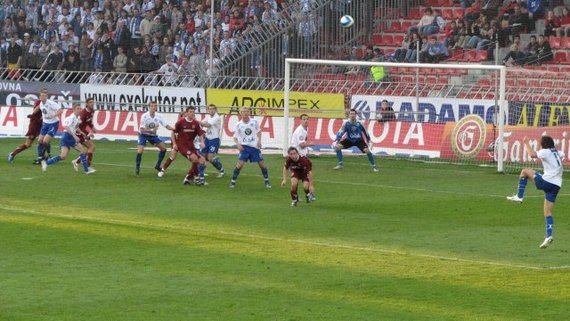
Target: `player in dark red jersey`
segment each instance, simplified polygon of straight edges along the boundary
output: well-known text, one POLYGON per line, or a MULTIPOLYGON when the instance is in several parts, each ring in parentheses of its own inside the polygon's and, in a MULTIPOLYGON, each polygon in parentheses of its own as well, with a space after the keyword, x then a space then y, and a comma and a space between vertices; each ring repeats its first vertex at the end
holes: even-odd
MULTIPOLYGON (((174 133, 173 134, 173 139, 171 142, 172 146, 171 151, 169 156, 164 163, 158 173, 158 177, 163 177, 165 174, 165 172, 171 164, 176 158, 178 151, 175 143, 178 138, 178 134, 174 133)), ((197 177, 198 175, 198 168, 196 163, 192 163, 191 172, 191 176, 193 177, 197 177)), ((183 119, 186 115, 186 110, 185 110, 179 113, 179 115, 178 120, 183 119)))
MULTIPOLYGON (((11 164, 13 162, 16 155, 27 149, 31 147, 35 139, 39 136, 42 125, 42 113, 39 107, 40 103, 40 100, 36 100, 31 114, 27 116, 30 120, 27 133, 25 135, 26 139, 24 143, 20 145, 13 151, 8 155, 8 160, 11 164)), ((48 144, 48 153, 50 148, 48 144)))
POLYGON ((299 201, 297 191, 299 181, 302 181, 304 191, 306 195, 306 201, 309 202, 316 200, 316 199, 309 189, 310 185, 310 174, 312 171, 312 162, 305 156, 300 155, 298 151, 295 147, 290 147, 288 150, 288 156, 286 159, 283 169, 283 178, 281 184, 283 188, 287 182, 287 175, 289 171, 291 174, 291 190, 290 190, 292 201, 291 206, 297 206, 299 201))
MULTIPOLYGON (((204 137, 205 133, 202 129, 199 122, 195 118, 195 108, 191 106, 186 108, 186 113, 184 117, 178 120, 173 129, 172 136, 173 148, 193 163, 197 164, 199 176, 197 184, 198 186, 205 185, 204 175, 205 167, 205 159, 196 148, 194 142, 195 138, 199 136, 200 143, 200 147, 204 148, 204 137)), ((185 185, 192 183, 193 174, 191 168, 183 181, 185 185)))
MULTIPOLYGON (((95 149, 95 145, 92 140, 96 131, 93 124, 94 110, 94 98, 87 98, 85 108, 81 110, 79 117, 81 122, 79 125, 78 130, 77 136, 79 139, 79 143, 83 145, 87 148, 87 157, 88 167, 92 169, 91 165, 95 149)), ((77 172, 82 159, 78 158, 72 161, 72 165, 77 172)))

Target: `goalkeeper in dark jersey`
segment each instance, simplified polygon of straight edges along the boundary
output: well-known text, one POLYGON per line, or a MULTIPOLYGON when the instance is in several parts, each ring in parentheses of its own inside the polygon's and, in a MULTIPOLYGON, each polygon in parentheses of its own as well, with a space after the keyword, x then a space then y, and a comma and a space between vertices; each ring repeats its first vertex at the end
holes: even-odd
POLYGON ((370 137, 363 126, 356 118, 356 111, 352 108, 349 113, 349 120, 345 123, 343 125, 337 136, 335 143, 335 149, 338 161, 337 166, 333 169, 338 170, 343 168, 343 160, 342 149, 346 149, 355 146, 359 148, 364 153, 366 153, 374 172, 378 172, 374 157, 369 148, 368 144, 370 141, 370 137))

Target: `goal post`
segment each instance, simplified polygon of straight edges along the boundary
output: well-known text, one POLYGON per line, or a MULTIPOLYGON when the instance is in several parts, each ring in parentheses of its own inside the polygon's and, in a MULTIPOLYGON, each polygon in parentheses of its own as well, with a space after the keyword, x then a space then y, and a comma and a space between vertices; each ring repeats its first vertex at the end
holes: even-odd
MULTIPOLYGON (((326 92, 341 94, 354 99, 355 95, 366 95, 381 98, 385 96, 409 98, 412 110, 417 116, 417 122, 426 121, 421 107, 431 100, 437 100, 448 99, 452 94, 465 100, 493 100, 495 114, 486 118, 488 126, 490 121, 495 131, 492 144, 484 147, 493 149, 492 161, 496 166, 498 172, 504 172, 504 133, 508 108, 506 93, 506 67, 501 65, 465 64, 449 64, 445 63, 435 64, 361 61, 322 60, 287 58, 284 67, 284 101, 283 154, 286 155, 291 134, 290 97, 292 90, 310 93, 314 91, 314 87, 306 78, 328 78, 321 75, 332 70, 340 76, 332 85, 326 87, 326 92), (390 78, 386 78, 378 81, 373 78, 369 71, 374 67, 382 67, 386 74, 391 74, 390 78), (440 73, 448 76, 453 80, 439 84, 440 73), (486 88, 482 90, 481 83, 476 80, 482 76, 487 77, 486 88), (400 74, 404 69, 416 71, 407 75, 400 74), (466 88, 470 90, 468 95, 462 95, 466 88), (473 94, 474 88, 478 88, 480 94, 473 94)), ((378 117, 374 117, 376 110, 371 106, 369 122, 376 121, 378 117)), ((464 116, 471 113, 465 113, 460 110, 459 114, 464 116)), ((352 108, 352 104, 345 107, 346 111, 352 108)), ((434 121, 441 124, 442 120, 438 119, 434 121)), ((482 130, 486 130, 487 126, 483 126, 482 130)))

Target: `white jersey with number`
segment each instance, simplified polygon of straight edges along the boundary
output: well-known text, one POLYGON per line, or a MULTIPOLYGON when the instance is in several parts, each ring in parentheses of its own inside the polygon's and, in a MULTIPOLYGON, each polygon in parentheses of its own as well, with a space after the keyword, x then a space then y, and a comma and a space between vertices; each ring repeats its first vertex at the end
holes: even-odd
POLYGON ((542 149, 537 152, 537 157, 542 161, 544 172, 542 176, 544 180, 550 183, 561 187, 562 183, 563 167, 562 161, 564 157, 564 153, 555 149, 542 149))
POLYGON ((209 140, 220 138, 221 126, 221 117, 216 112, 212 117, 209 113, 206 117, 205 122, 206 122, 211 125, 205 129, 205 138, 209 140))
POLYGON ((50 124, 51 124, 55 123, 59 121, 58 115, 58 111, 61 109, 60 105, 53 101, 48 99, 45 103, 41 102, 40 103, 40 109, 42 113, 43 121, 43 123, 50 124))
POLYGON ((166 126, 166 124, 163 119, 162 116, 155 112, 154 116, 150 116, 150 112, 145 112, 141 117, 140 123, 140 127, 139 129, 141 134, 152 135, 156 135, 158 129, 160 125, 165 126, 166 126))
POLYGON ((81 121, 81 120, 78 115, 77 117, 75 114, 71 114, 65 118, 63 123, 63 127, 69 129, 69 132, 76 133, 79 125, 80 125, 81 121))
POLYGON ((301 125, 299 125, 294 131, 291 139, 290 146, 293 147, 297 148, 298 151, 300 155, 305 156, 306 156, 308 151, 308 147, 301 147, 301 143, 306 143, 307 139, 308 131, 301 125))
POLYGON ((257 135, 260 130, 259 124, 257 120, 250 118, 248 122, 245 122, 242 120, 237 123, 233 138, 237 139, 238 144, 258 148, 257 143, 258 145, 258 137, 257 135))

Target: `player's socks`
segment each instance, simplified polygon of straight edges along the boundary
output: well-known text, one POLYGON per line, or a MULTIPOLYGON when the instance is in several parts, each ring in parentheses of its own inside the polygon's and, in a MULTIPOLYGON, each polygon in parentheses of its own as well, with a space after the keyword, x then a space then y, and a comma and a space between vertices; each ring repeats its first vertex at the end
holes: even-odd
POLYGON ((263 168, 261 170, 262 176, 263 176, 265 181, 268 181, 269 179, 268 174, 268 170, 267 168, 263 168))
POLYGON ((237 179, 240 173, 240 169, 238 169, 237 167, 235 168, 234 169, 232 177, 232 181, 234 181, 234 183, 237 179))
POLYGON ((170 157, 168 157, 162 167, 163 170, 165 170, 170 166, 173 161, 170 157))
POLYGON ((192 165, 190 173, 191 177, 194 177, 199 175, 199 173, 197 163, 192 163, 192 165))
POLYGON ((44 147, 48 155, 51 155, 51 145, 49 142, 48 145, 47 143, 45 147, 44 147))
POLYGON ((61 159, 60 155, 56 156, 47 160, 47 164, 50 165, 51 165, 60 161, 61 159))
POLYGON ((342 150, 338 149, 340 150, 336 150, 336 156, 338 161, 338 165, 341 165, 342 167, 343 161, 343 157, 342 150))
POLYGON ((41 159, 43 157, 44 149, 44 145, 40 143, 39 143, 37 147, 37 155, 38 159, 41 159))
POLYGON ((369 151, 367 154, 368 159, 371 165, 374 167, 376 166, 375 162, 374 155, 369 151))
POLYGON ((528 179, 526 178, 528 177, 521 177, 519 180, 517 196, 521 199, 523 198, 524 194, 528 179))
POLYGON ((201 182, 202 181, 204 180, 204 176, 205 168, 206 168, 205 164, 199 164, 198 167, 198 171, 201 182))
POLYGON ((210 161, 215 168, 219 171, 222 171, 223 169, 223 167, 221 163, 220 162, 218 157, 213 158, 211 161, 210 161))
POLYGON ((553 217, 551 216, 547 216, 545 217, 546 223, 545 227, 546 229, 546 236, 547 238, 552 236, 553 230, 553 217))
POLYGON ((46 159, 50 157, 50 153, 51 147, 49 143, 44 143, 43 146, 43 151, 42 158, 46 159))
POLYGON ((93 153, 88 152, 87 155, 87 163, 90 168, 92 161, 93 157, 93 153))
POLYGON ((291 192, 290 192, 292 200, 294 201, 298 200, 298 194, 296 190, 291 190, 291 192))
POLYGON ((88 163, 88 159, 86 154, 80 154, 79 158, 80 158, 84 171, 84 172, 88 172, 89 168, 88 163))
POLYGON ((160 151, 158 155, 158 159, 156 165, 155 164, 155 169, 160 170, 161 166, 161 164, 166 154, 166 151, 160 151))
POLYGON ((140 167, 142 159, 142 153, 137 153, 136 160, 136 170, 137 174, 139 173, 140 169, 140 167))

